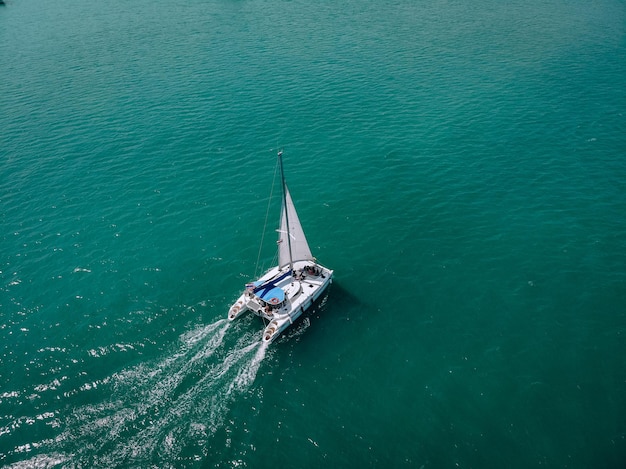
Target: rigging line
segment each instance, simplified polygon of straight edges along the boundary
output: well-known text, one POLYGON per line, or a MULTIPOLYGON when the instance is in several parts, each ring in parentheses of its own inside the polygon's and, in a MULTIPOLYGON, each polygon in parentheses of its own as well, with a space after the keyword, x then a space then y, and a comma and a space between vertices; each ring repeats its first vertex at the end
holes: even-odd
POLYGON ((275 181, 278 170, 278 160, 275 166, 270 195, 269 198, 268 203, 264 225, 261 238, 255 269, 255 278, 259 276, 260 272, 259 271, 259 265, 261 253, 262 251, 264 238, 266 231, 270 208, 273 196, 273 192, 275 185, 275 181))

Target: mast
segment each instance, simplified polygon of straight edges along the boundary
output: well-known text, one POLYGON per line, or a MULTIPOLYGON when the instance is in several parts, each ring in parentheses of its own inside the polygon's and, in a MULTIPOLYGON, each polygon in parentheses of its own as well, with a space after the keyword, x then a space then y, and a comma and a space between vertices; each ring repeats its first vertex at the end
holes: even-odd
POLYGON ((293 268, 293 261, 291 241, 290 225, 289 224, 287 200, 287 192, 284 174, 282 159, 282 149, 278 153, 278 158, 280 167, 281 177, 281 184, 283 196, 283 207, 286 224, 287 232, 286 234, 288 243, 289 259, 289 268, 292 272, 293 268))

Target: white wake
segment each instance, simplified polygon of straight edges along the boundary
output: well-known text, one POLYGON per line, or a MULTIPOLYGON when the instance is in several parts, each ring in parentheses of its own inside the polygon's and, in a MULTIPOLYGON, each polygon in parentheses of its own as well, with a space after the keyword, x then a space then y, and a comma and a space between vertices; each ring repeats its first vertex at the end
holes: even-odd
MULTIPOLYGON (((144 466, 159 461, 175 461, 191 447, 201 452, 207 446, 207 442, 224 425, 224 420, 236 397, 250 388, 266 355, 267 345, 260 342, 258 336, 246 334, 231 344, 225 344, 226 333, 231 323, 224 319, 182 335, 179 347, 157 363, 144 363, 111 376, 112 393, 110 400, 92 405, 86 405, 74 411, 66 422, 65 431, 54 440, 41 444, 49 449, 48 457, 63 462, 64 467, 82 467, 87 466, 112 467, 121 465, 144 466)), ((29 462, 34 463, 47 455, 40 454, 29 462)))

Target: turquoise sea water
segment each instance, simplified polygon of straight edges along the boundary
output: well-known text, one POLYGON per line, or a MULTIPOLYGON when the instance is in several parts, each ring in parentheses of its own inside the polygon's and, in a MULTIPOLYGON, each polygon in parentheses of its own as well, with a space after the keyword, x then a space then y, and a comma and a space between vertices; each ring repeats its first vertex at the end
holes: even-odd
MULTIPOLYGON (((0 14, 0 463, 12 467, 208 467, 622 468, 626 462, 626 16, 624 1, 346 1, 216 0, 111 2, 7 0, 0 14), (259 345, 262 323, 253 316, 228 324, 226 310, 255 271, 277 148, 284 147, 287 179, 314 254, 335 272, 335 283, 317 309, 266 350, 259 345)), ((271 262, 273 236, 267 235, 262 264, 271 262)))

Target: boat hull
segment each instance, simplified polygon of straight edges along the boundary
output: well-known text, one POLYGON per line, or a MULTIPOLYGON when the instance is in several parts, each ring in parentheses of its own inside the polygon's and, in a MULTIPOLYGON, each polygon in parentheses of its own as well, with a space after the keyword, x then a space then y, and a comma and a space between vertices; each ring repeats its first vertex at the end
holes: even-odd
POLYGON ((247 299, 245 293, 238 298, 238 300, 229 308, 228 319, 231 321, 236 319, 249 310, 247 303, 247 299))
POLYGON ((319 264, 308 261, 300 261, 293 264, 293 271, 281 270, 278 266, 271 269, 264 275, 245 290, 231 307, 228 314, 228 320, 235 320, 246 312, 251 312, 269 322, 263 331, 262 341, 271 343, 318 300, 332 282, 333 271, 319 264), (273 288, 278 288, 282 290, 285 299, 279 305, 270 304, 262 293, 264 285, 269 285, 273 288))
POLYGON ((279 335, 295 322, 301 315, 308 311, 311 307, 325 292, 332 282, 332 271, 329 271, 329 275, 325 281, 317 288, 295 305, 285 314, 276 315, 265 328, 263 332, 262 341, 270 343, 277 339, 279 335))

